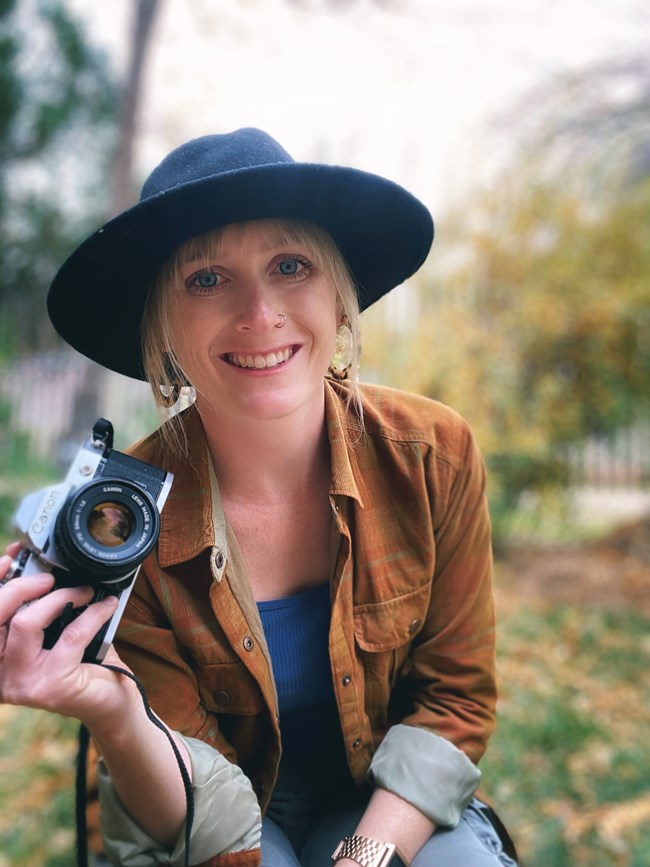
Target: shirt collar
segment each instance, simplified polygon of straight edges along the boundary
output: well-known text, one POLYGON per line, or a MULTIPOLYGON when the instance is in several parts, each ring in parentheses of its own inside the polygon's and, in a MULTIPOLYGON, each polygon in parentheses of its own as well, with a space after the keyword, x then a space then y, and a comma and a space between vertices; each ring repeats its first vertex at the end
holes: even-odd
POLYGON ((360 442, 363 432, 363 427, 353 408, 347 407, 347 388, 333 383, 329 380, 325 380, 325 405, 326 421, 330 446, 332 480, 329 494, 349 496, 357 500, 363 508, 363 503, 353 468, 358 468, 360 442))
POLYGON ((161 515, 161 529, 158 545, 158 557, 161 568, 165 568, 195 558, 207 548, 218 548, 226 552, 226 533, 218 486, 211 467, 211 463, 201 421, 196 407, 192 406, 180 416, 167 423, 182 426, 181 436, 186 438, 185 454, 174 453, 166 462, 165 469, 175 474, 170 493, 161 515), (213 501, 215 506, 215 515, 213 515, 213 501))

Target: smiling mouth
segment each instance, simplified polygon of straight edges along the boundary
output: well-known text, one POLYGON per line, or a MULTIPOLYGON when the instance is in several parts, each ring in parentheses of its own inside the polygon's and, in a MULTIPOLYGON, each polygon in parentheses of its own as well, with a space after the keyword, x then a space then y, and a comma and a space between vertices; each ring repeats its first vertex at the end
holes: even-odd
POLYGON ((228 363, 241 368, 258 369, 273 368, 284 363, 290 359, 294 353, 294 347, 287 347, 285 349, 264 354, 250 354, 228 353, 224 356, 228 363))

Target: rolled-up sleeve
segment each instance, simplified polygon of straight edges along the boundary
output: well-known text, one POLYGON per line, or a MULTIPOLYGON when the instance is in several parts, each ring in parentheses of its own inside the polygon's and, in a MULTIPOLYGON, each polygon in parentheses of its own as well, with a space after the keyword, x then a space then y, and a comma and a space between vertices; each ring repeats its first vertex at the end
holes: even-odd
POLYGON ((417 808, 437 825, 454 827, 458 823, 461 814, 470 802, 480 780, 480 771, 466 756, 449 741, 429 731, 412 726, 397 724, 390 729, 374 755, 369 771, 369 779, 374 786, 391 791, 417 808))
MULTIPOLYGON (((242 852, 242 864, 251 864, 250 852, 259 849, 261 834, 261 817, 258 802, 248 779, 239 768, 210 746, 199 740, 180 736, 187 748, 192 768, 194 811, 190 844, 191 853, 190 864, 195 865, 205 863, 218 856, 242 852)), ((122 805, 105 768, 100 761, 98 774, 102 832, 106 856, 111 863, 123 867, 153 867, 159 865, 182 867, 185 857, 185 828, 182 829, 173 851, 168 851, 142 830, 133 820, 122 805)), ((230 866, 238 863, 235 857, 225 859, 230 866)))

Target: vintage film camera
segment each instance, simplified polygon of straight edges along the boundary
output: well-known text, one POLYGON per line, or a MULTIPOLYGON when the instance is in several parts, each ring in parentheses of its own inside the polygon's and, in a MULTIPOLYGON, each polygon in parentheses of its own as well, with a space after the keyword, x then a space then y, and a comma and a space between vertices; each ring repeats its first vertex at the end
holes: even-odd
MULTIPOLYGON (((94 589, 92 603, 112 594, 119 598, 118 609, 85 649, 84 661, 102 662, 112 641, 141 564, 157 542, 160 526, 160 514, 169 493, 173 479, 172 474, 113 449, 113 425, 105 419, 99 419, 76 456, 64 481, 26 496, 19 506, 15 519, 16 528, 22 546, 5 581, 42 572, 51 572, 55 578, 55 587, 89 586, 94 589)), ((61 616, 45 631, 44 647, 52 648, 65 626, 83 611, 68 606, 61 616)))

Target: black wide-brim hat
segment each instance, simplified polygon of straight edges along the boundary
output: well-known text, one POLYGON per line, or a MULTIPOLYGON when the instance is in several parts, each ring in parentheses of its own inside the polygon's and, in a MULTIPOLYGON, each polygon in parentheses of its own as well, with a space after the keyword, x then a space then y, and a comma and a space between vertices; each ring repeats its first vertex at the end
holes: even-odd
POLYGON ((105 367, 134 378, 146 379, 142 364, 141 325, 147 292, 161 267, 177 246, 202 232, 232 223, 267 218, 292 218, 317 223, 330 233, 355 279, 361 311, 408 278, 424 263, 433 239, 433 223, 427 207, 399 185, 376 175, 340 166, 296 162, 271 136, 253 128, 194 139, 171 152, 145 181, 139 203, 114 218, 83 242, 64 263, 52 283, 47 300, 48 312, 55 329, 72 347, 105 367))

